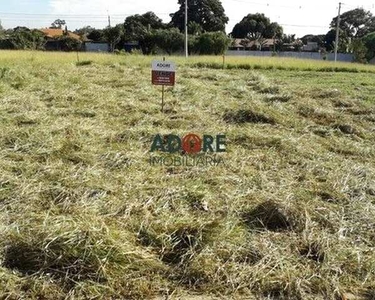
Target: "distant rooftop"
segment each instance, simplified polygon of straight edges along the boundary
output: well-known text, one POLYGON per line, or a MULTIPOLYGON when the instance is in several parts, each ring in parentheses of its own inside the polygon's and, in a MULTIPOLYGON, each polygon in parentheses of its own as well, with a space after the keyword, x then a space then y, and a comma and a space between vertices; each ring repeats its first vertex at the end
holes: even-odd
MULTIPOLYGON (((54 29, 48 28, 44 28, 39 30, 44 33, 48 38, 53 38, 62 36, 65 34, 65 30, 61 29, 54 29)), ((67 35, 72 38, 79 40, 81 39, 79 35, 76 34, 69 31, 67 31, 67 35)))

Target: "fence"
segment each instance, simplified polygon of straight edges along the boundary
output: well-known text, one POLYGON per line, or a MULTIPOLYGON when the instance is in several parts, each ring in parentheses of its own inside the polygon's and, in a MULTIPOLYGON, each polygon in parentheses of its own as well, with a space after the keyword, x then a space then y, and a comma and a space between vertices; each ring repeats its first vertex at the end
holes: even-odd
MULTIPOLYGON (((305 59, 322 60, 326 59, 328 61, 334 61, 334 54, 332 53, 327 54, 323 54, 316 52, 277 52, 276 55, 278 57, 287 57, 305 59)), ((254 51, 232 50, 228 50, 226 55, 231 56, 249 56, 268 57, 275 56, 275 53, 271 51, 254 51)), ((348 62, 353 62, 354 58, 353 54, 338 53, 337 61, 348 62)))

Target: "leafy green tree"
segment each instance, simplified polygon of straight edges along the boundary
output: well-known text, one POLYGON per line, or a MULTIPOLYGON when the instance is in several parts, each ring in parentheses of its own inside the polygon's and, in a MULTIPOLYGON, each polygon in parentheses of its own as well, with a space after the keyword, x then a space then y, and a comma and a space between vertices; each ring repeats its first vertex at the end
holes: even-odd
POLYGON ((57 37, 56 40, 60 42, 61 50, 64 51, 80 51, 82 47, 82 43, 81 41, 74 38, 70 37, 67 35, 62 35, 64 36, 57 37))
POLYGON ((302 40, 298 40, 300 39, 296 40, 293 44, 295 51, 299 51, 298 52, 302 51, 303 45, 303 44, 302 40))
POLYGON ((197 37, 196 45, 193 47, 195 47, 195 51, 200 54, 205 55, 216 54, 214 55, 224 54, 228 48, 229 45, 231 41, 224 33, 219 31, 220 32, 207 32, 197 37))
POLYGON ((198 35, 202 33, 203 31, 202 26, 198 23, 194 21, 188 23, 188 34, 193 35, 198 35))
POLYGON ((189 54, 199 54, 199 44, 198 46, 199 36, 197 35, 190 35, 188 41, 188 46, 189 54))
POLYGON ((124 32, 126 41, 141 41, 150 30, 155 29, 164 29, 168 26, 163 23, 161 19, 152 12, 148 12, 140 16, 139 14, 127 17, 124 23, 124 32))
POLYGON ((45 41, 45 37, 43 33, 37 30, 31 30, 25 27, 16 27, 11 32, 9 36, 9 40, 12 48, 19 50, 40 50, 44 49, 45 41))
POLYGON ((108 27, 105 29, 104 30, 104 37, 105 39, 108 43, 110 47, 110 51, 112 52, 114 51, 116 46, 120 41, 122 37, 123 33, 123 27, 122 25, 118 25, 114 27, 108 27))
POLYGON ((295 34, 287 35, 288 34, 284 34, 280 37, 282 38, 277 39, 275 47, 276 49, 274 50, 279 51, 284 51, 286 50, 285 47, 286 44, 292 44, 296 42, 295 34))
POLYGON ((367 48, 366 55, 366 59, 369 61, 375 57, 375 32, 373 32, 367 35, 363 38, 363 42, 366 48, 367 48))
POLYGON ((148 12, 142 15, 137 14, 126 18, 123 26, 124 28, 124 33, 123 37, 125 42, 134 41, 138 41, 143 53, 145 54, 149 54, 153 53, 156 49, 156 43, 154 33, 151 31, 159 29, 166 29, 169 25, 164 24, 160 18, 156 16, 156 14, 152 12, 148 12))
MULTIPOLYGON (((335 46, 336 33, 336 29, 331 29, 326 35, 324 39, 324 45, 327 51, 333 51, 335 46)), ((346 33, 340 30, 340 36, 338 48, 338 51, 342 53, 346 53, 348 49, 350 43, 350 39, 346 36, 346 33)))
MULTIPOLYGON (((348 37, 356 37, 354 38, 362 37, 371 32, 375 30, 375 18, 370 11, 367 11, 362 8, 359 8, 346 12, 341 15, 340 22, 340 28, 343 33, 348 37)), ((337 17, 334 17, 331 23, 331 28, 335 30, 337 23, 337 17)))
POLYGON ((353 40, 350 46, 351 50, 350 48, 351 51, 354 55, 354 60, 357 62, 362 63, 366 63, 367 61, 366 57, 367 53, 367 49, 362 39, 358 39, 358 38, 353 40))
MULTIPOLYGON (((225 31, 225 27, 229 20, 225 13, 225 11, 220 0, 188 0, 188 19, 190 22, 194 22, 200 25, 203 31, 206 32, 225 31)), ((172 19, 171 24, 173 27, 177 27, 180 31, 184 31, 185 23, 185 0, 177 0, 180 7, 178 11, 171 15, 172 19)))
POLYGON ((265 39, 274 38, 278 38, 282 37, 283 32, 283 28, 279 24, 275 22, 271 22, 264 14, 257 13, 255 14, 249 14, 243 18, 240 22, 235 25, 232 32, 232 37, 237 38, 246 38, 252 41, 258 41, 261 45, 265 39))
POLYGON ((87 38, 95 42, 99 42, 104 40, 104 37, 103 30, 93 29, 95 30, 92 30, 89 34, 88 32, 87 38))
POLYGON ((0 22, 0 38, 2 38, 3 37, 5 32, 1 22, 1 19, 0 22))
POLYGON ((324 44, 325 36, 326 35, 314 35, 310 34, 312 35, 305 35, 305 36, 301 38, 301 40, 305 46, 308 42, 316 42, 320 47, 324 47, 325 43, 324 44))
POLYGON ((81 36, 82 37, 87 37, 91 32, 95 30, 96 29, 90 26, 86 26, 75 30, 74 33, 75 33, 81 36))
POLYGON ((53 29, 61 29, 64 28, 62 27, 66 25, 66 21, 65 20, 57 19, 52 23, 50 28, 53 29))
POLYGON ((139 44, 143 53, 143 54, 147 55, 155 53, 157 46, 157 44, 154 32, 150 31, 147 31, 139 42, 141 44, 139 44))
POLYGON ((159 29, 154 31, 154 36, 156 44, 157 47, 163 50, 169 54, 170 55, 173 53, 180 51, 184 49, 184 36, 179 30, 175 28, 170 28, 172 29, 159 29))

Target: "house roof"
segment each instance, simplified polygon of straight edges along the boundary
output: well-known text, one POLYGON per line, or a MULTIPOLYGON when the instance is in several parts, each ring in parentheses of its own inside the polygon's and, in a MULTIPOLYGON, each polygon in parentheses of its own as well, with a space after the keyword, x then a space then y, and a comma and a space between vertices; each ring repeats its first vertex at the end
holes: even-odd
MULTIPOLYGON (((39 30, 47 36, 45 37, 52 38, 59 37, 64 35, 65 34, 65 30, 61 29, 54 29, 48 28, 44 28, 39 30)), ((76 34, 69 31, 67 31, 69 37, 79 40, 81 39, 79 35, 76 34)))

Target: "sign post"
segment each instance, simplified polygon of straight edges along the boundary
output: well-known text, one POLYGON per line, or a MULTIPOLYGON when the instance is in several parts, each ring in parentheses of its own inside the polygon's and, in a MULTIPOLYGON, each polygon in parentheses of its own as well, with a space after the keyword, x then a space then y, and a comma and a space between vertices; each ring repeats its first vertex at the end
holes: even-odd
POLYGON ((169 61, 165 61, 164 57, 163 61, 159 61, 155 60, 152 63, 152 84, 155 85, 162 85, 162 112, 164 112, 164 98, 165 86, 174 86, 175 84, 175 75, 176 67, 174 63, 169 61))

